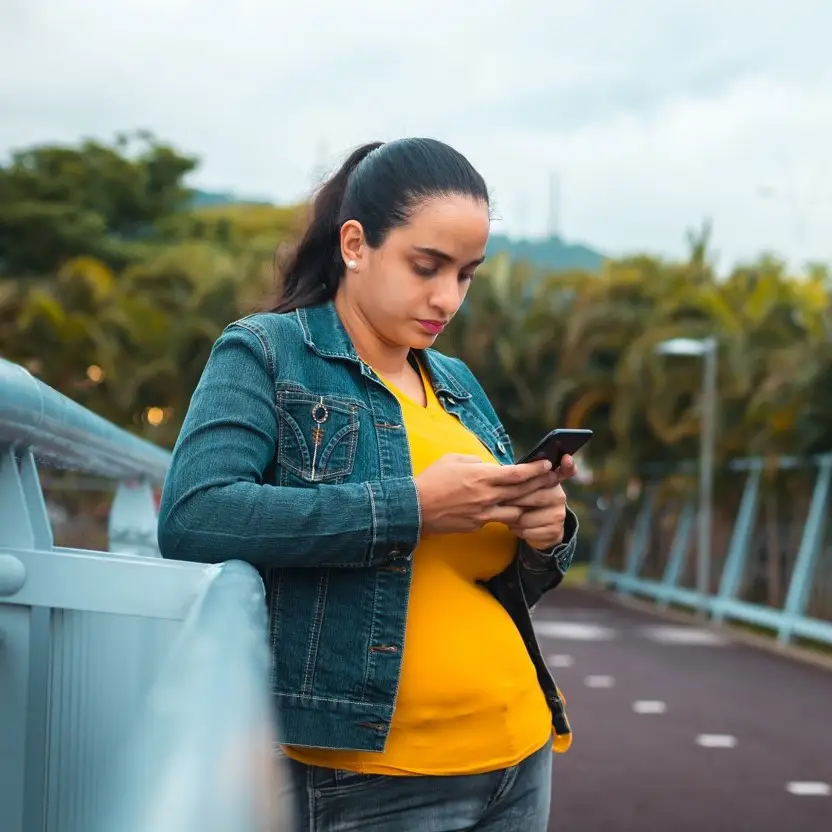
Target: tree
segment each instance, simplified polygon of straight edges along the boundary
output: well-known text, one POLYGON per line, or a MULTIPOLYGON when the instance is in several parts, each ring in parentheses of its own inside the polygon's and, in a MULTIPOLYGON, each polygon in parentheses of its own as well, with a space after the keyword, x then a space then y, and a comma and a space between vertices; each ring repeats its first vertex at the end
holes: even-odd
POLYGON ((14 154, 9 165, 0 169, 0 272, 18 277, 46 274, 70 258, 86 255, 95 256, 117 266, 124 265, 136 250, 132 242, 155 236, 157 224, 164 218, 185 208, 190 193, 183 183, 184 177, 196 167, 196 160, 158 142, 146 131, 131 136, 121 135, 112 146, 89 140, 76 147, 44 145, 22 150, 14 154))

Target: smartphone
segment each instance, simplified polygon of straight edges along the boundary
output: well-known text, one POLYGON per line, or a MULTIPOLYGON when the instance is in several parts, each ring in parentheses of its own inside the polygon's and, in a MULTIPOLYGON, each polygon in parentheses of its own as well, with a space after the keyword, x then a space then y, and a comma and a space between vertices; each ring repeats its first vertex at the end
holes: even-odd
POLYGON ((532 449, 516 463, 519 464, 543 458, 547 458, 552 462, 553 468, 557 468, 563 456, 567 454, 573 455, 585 445, 593 437, 593 432, 588 429, 555 429, 542 438, 532 449))

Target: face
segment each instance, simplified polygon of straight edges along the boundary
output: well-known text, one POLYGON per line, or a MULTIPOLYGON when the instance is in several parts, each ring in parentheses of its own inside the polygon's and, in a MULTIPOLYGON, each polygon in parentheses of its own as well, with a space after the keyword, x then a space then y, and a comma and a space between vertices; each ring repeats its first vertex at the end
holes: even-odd
POLYGON ((349 302, 384 341, 391 346, 425 348, 431 345, 459 309, 473 280, 475 271, 484 258, 490 223, 487 205, 468 197, 449 196, 430 200, 415 210, 407 224, 391 230, 380 247, 374 250, 366 244, 360 224, 348 221, 341 230, 342 253, 346 261, 355 260, 356 269, 348 269, 340 290, 345 293, 349 302))

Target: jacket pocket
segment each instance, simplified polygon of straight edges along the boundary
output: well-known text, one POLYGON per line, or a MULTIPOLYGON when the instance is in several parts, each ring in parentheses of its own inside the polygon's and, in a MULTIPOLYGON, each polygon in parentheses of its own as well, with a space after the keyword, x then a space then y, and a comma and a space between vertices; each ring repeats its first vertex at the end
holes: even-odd
POLYGON ((318 395, 302 389, 290 388, 276 391, 276 403, 278 431, 277 465, 304 481, 311 483, 330 483, 343 480, 353 472, 360 424, 357 403, 335 395, 318 395))

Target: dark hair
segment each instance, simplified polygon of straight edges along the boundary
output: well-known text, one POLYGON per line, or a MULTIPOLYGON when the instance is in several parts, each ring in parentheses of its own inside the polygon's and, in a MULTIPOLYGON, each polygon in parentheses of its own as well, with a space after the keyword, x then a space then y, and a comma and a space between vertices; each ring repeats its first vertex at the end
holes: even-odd
POLYGON ((319 304, 334 297, 344 273, 344 266, 340 251, 340 227, 350 218, 361 223, 369 247, 378 248, 392 229, 406 224, 418 204, 436 196, 453 195, 469 196, 489 204, 488 190, 483 178, 462 154, 440 141, 424 138, 406 138, 387 143, 375 142, 364 145, 351 153, 342 166, 322 187, 314 200, 311 221, 297 247, 283 269, 281 295, 273 311, 284 312, 303 306, 319 304))

